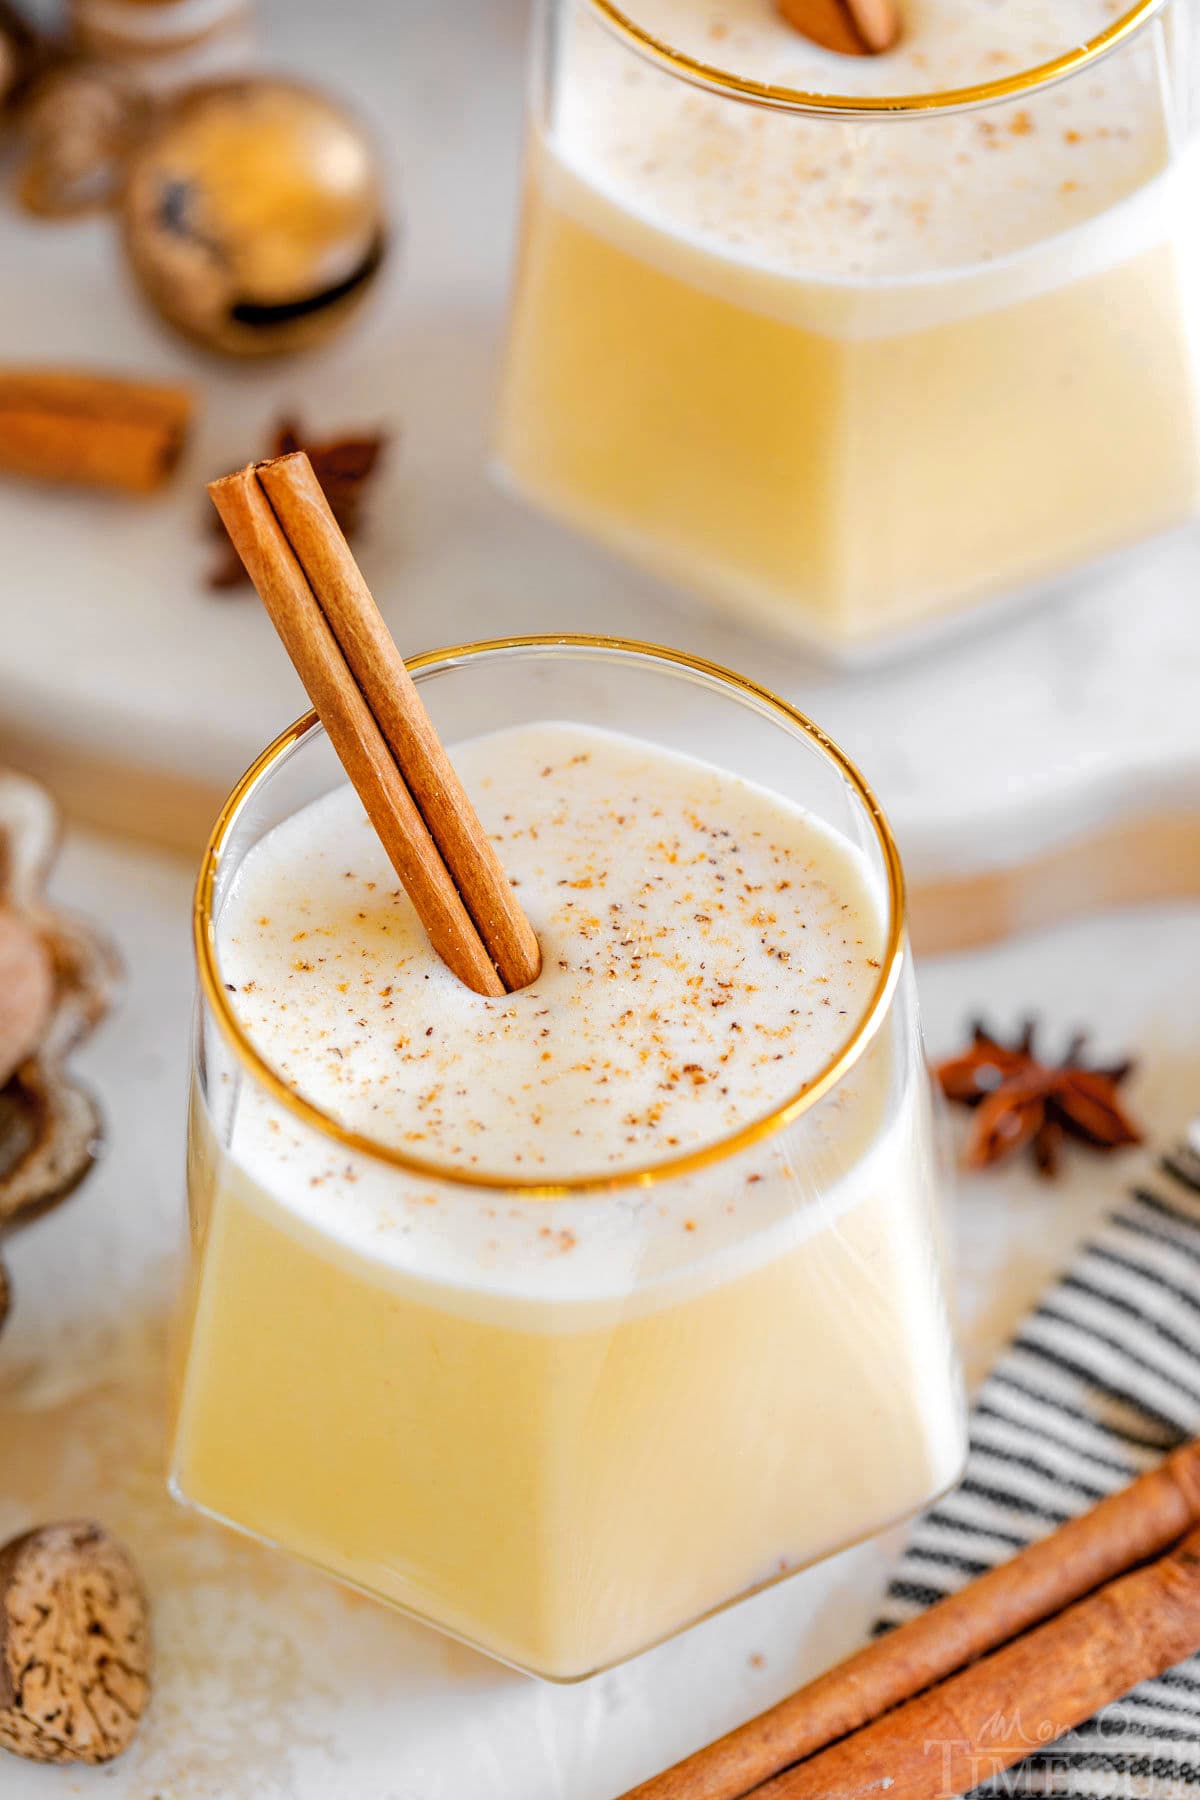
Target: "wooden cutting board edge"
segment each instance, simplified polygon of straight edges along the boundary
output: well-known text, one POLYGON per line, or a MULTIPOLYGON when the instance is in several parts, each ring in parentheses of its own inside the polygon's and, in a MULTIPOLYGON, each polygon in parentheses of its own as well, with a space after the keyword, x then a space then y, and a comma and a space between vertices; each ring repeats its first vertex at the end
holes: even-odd
POLYGON ((910 882, 909 907, 913 945, 919 955, 966 951, 1109 908, 1200 899, 1200 809, 1179 808, 1120 818, 1092 828, 1026 861, 976 874, 910 882))
MULTIPOLYGON (((923 877, 919 868, 910 875, 909 906, 913 947, 920 956, 966 951, 1106 908, 1200 899, 1200 795, 1195 806, 1175 802, 1096 824, 1027 860, 968 874, 923 877)), ((0 730, 0 761, 42 780, 72 823, 146 842, 198 861, 225 796, 218 787, 195 778, 90 755, 84 759, 54 742, 0 730)))

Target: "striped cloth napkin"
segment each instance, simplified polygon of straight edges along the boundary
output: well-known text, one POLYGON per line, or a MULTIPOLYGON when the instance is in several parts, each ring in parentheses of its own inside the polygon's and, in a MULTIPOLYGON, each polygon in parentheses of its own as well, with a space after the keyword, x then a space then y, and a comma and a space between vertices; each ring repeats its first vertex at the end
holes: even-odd
MULTIPOLYGON (((1200 1434, 1200 1145, 1191 1145, 1164 1158, 1150 1184, 1136 1188, 1027 1319, 983 1385, 972 1412, 970 1456, 962 1483, 919 1521, 889 1587, 876 1635, 887 1631, 1153 1467, 1168 1450, 1200 1434)), ((1031 1748, 1023 1762, 975 1790, 981 1795, 1038 1796, 1038 1800, 1184 1800, 1200 1791, 1200 1655, 1155 1681, 1148 1682, 1042 1750, 1021 1725, 1019 1695, 1010 1697, 1005 1740, 1031 1748)))

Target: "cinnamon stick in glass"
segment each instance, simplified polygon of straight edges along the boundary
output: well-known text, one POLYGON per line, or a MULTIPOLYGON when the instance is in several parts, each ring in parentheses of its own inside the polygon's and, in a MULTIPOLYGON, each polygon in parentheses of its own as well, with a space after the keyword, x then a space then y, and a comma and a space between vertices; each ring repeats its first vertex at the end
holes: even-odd
POLYGON ((1200 1443, 1199 1439, 1177 1450, 1153 1471, 865 1648, 767 1711, 625 1795, 623 1800, 738 1800, 780 1772, 834 1743, 1013 1639, 1183 1537, 1200 1519, 1200 1443))
POLYGON ((521 989, 535 979, 540 969, 540 948, 491 842, 465 792, 333 514, 307 456, 300 452, 258 464, 257 477, 302 565, 326 619, 396 761, 507 990, 521 989))
POLYGON ((857 55, 879 54, 893 47, 901 33, 897 0, 776 0, 779 13, 797 30, 819 46, 842 54, 857 55))
MULTIPOLYGON (((363 625, 366 608, 375 609, 344 537, 323 499, 306 455, 300 452, 271 464, 271 484, 276 495, 295 494, 294 541, 274 510, 254 464, 210 484, 209 492, 344 767, 438 955, 463 982, 479 993, 496 997, 535 978, 541 954, 494 850, 451 768, 438 797, 438 821, 450 853, 445 856, 410 787, 409 738, 420 738, 427 756, 437 736, 412 683, 395 688, 394 651, 385 658, 379 638, 391 642, 382 623, 363 625), (351 591, 362 636, 352 644, 353 669, 338 634, 338 619, 351 637, 338 601, 351 591), (390 743, 382 723, 404 712, 408 729, 403 741, 390 743), (446 812, 459 813, 458 830, 446 830, 446 812), (471 911, 465 895, 476 895, 479 918, 471 911)), ((415 785, 428 792, 429 768, 420 768, 415 785)))

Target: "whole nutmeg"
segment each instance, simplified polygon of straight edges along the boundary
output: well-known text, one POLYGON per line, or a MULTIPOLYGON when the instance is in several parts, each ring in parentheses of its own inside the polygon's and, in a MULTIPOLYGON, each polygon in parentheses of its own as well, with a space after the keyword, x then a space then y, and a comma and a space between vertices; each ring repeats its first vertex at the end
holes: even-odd
POLYGON ((16 184, 17 197, 26 210, 46 218, 67 217, 109 207, 120 183, 125 160, 149 114, 148 103, 134 81, 120 70, 78 59, 51 66, 33 85, 23 108, 21 120, 24 149, 16 184))
POLYGON ((20 98, 26 82, 45 54, 45 43, 24 12, 10 0, 0 0, 0 109, 20 98))
POLYGON ((317 343, 341 328, 362 301, 384 260, 387 234, 379 167, 373 148, 362 128, 338 103, 309 87, 272 78, 250 77, 192 87, 166 111, 137 147, 129 165, 121 212, 124 243, 133 271, 147 296, 172 326, 209 348, 241 357, 293 351, 317 343))
POLYGON ((254 0, 69 0, 70 37, 86 54, 127 69, 151 90, 159 94, 197 79, 238 71, 247 66, 254 47, 254 0))
POLYGON ((16 85, 17 75, 17 61, 15 49, 10 40, 0 31, 0 107, 16 85))
POLYGON ((147 1608, 139 1577, 126 1551, 97 1524, 79 1521, 42 1527, 16 1539, 0 1550, 0 1746, 32 1760, 48 1763, 102 1763, 120 1754, 133 1738, 149 1695, 149 1633, 147 1608))

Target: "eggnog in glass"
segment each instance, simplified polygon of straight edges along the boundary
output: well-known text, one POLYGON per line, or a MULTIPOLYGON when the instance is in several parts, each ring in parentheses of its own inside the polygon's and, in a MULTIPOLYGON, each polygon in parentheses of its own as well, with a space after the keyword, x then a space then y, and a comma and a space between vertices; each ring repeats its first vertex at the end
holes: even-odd
POLYGON ((189 1168, 192 1258, 171 1472, 177 1495, 525 1669, 569 1681, 633 1654, 725 1603, 907 1515, 955 1480, 965 1449, 958 1371, 944 1303, 939 1231, 940 1171, 905 940, 900 866, 878 807, 843 755, 791 707, 737 677, 674 653, 595 639, 476 645, 409 664, 542 944, 542 972, 531 986, 494 1001, 469 991, 436 959, 318 724, 307 718, 270 749, 234 792, 211 843, 196 902, 200 980, 189 1168))
POLYGON ((1069 570, 1193 514, 1199 491, 1193 264, 1199 219, 1191 138, 1196 0, 899 0, 900 39, 882 55, 846 56, 819 48, 760 0, 546 0, 538 29, 522 227, 497 433, 499 467, 518 492, 693 592, 835 654, 852 655, 968 614, 987 598, 1039 590, 1069 570))

